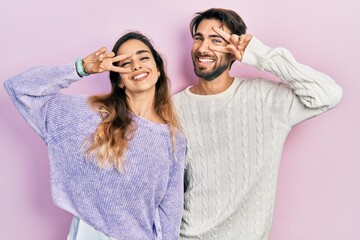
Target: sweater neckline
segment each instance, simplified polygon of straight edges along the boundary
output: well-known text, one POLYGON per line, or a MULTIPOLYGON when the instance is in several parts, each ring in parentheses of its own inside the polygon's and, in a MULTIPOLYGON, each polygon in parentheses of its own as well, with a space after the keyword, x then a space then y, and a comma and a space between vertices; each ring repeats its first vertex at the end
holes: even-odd
POLYGON ((166 123, 159 123, 151 121, 147 119, 141 117, 131 112, 130 113, 134 119, 138 122, 140 122, 145 125, 149 126, 156 127, 168 128, 168 124, 166 123))
POLYGON ((229 96, 233 95, 233 94, 235 91, 240 82, 240 79, 236 77, 234 77, 234 79, 232 83, 226 90, 222 92, 217 94, 205 95, 195 94, 191 92, 190 93, 190 88, 194 86, 190 86, 185 89, 185 94, 190 97, 193 98, 200 100, 211 100, 223 98, 227 98, 229 96))

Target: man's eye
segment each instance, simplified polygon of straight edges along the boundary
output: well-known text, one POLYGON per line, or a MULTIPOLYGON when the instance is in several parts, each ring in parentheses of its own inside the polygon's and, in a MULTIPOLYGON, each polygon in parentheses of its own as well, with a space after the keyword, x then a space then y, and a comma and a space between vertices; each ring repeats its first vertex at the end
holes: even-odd
POLYGON ((194 37, 194 40, 197 41, 201 41, 203 39, 200 37, 194 37))

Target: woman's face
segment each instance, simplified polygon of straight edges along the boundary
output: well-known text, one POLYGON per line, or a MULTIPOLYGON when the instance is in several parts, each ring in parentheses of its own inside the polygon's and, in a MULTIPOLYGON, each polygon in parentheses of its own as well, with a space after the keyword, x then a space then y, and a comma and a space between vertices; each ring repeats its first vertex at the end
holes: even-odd
POLYGON ((157 67, 153 56, 149 48, 145 44, 140 41, 135 39, 131 39, 122 44, 118 50, 117 55, 120 55, 130 53, 134 54, 129 58, 119 62, 119 66, 125 68, 130 69, 132 73, 124 73, 120 74, 121 80, 120 87, 125 86, 125 91, 127 94, 129 96, 146 93, 155 94, 155 85, 160 75, 160 72, 157 67))

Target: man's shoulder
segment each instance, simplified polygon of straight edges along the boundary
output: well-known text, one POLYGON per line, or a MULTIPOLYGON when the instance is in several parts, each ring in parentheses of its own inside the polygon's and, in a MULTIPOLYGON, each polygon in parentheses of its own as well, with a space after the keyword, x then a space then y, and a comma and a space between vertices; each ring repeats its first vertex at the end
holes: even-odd
POLYGON ((179 91, 172 96, 175 96, 173 97, 178 96, 185 93, 187 88, 188 88, 190 87, 185 87, 185 88, 179 91))
POLYGON ((181 98, 186 95, 186 90, 187 88, 184 89, 176 93, 172 96, 174 101, 180 101, 181 98))
POLYGON ((237 79, 239 82, 239 86, 245 87, 245 86, 249 87, 266 86, 272 86, 280 83, 278 82, 280 81, 276 81, 262 78, 263 77, 252 77, 248 78, 237 78, 237 79))

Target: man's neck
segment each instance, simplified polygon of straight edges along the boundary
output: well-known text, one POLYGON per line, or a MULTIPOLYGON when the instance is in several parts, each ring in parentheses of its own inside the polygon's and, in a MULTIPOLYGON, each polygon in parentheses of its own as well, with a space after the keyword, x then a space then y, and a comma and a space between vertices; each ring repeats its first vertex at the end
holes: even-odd
POLYGON ((207 81, 203 79, 199 78, 198 83, 189 89, 191 93, 201 95, 211 95, 218 94, 223 92, 230 87, 233 82, 234 78, 229 76, 228 74, 224 74, 215 79, 211 80, 212 81, 207 81))

